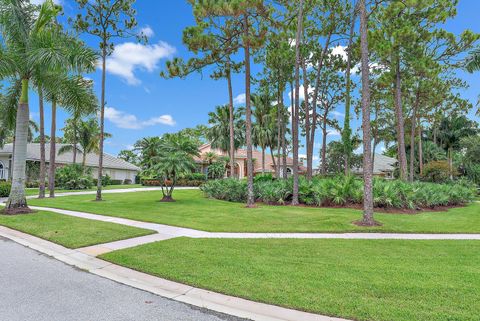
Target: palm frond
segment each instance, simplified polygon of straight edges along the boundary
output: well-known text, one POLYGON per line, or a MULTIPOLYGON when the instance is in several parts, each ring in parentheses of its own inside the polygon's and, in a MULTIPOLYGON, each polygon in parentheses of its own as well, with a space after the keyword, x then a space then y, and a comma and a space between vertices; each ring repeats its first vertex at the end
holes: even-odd
POLYGON ((480 70, 480 47, 478 47, 470 52, 469 56, 465 59, 464 67, 468 72, 472 73, 472 72, 480 70))

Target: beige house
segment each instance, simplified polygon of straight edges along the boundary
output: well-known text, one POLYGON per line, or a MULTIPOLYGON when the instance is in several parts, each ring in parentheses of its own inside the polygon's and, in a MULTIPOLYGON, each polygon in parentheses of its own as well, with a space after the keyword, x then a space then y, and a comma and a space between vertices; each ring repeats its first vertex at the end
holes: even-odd
MULTIPOLYGON (((195 160, 198 166, 197 171, 207 175, 209 163, 206 159, 206 155, 209 153, 213 153, 219 157, 224 156, 228 156, 229 153, 221 150, 212 148, 210 144, 203 144, 199 149, 200 157, 196 157, 195 160)), ((243 178, 247 176, 247 153, 246 149, 238 149, 235 154, 235 167, 234 172, 236 177, 243 178)), ((261 174, 262 172, 262 152, 255 149, 253 149, 254 169, 254 175, 261 174)), ((266 153, 265 158, 265 173, 270 173, 275 174, 275 165, 272 156, 266 153)), ((287 156, 287 174, 293 173, 293 159, 287 156)), ((302 174, 307 169, 300 163, 299 170, 302 174)), ((230 168, 228 164, 226 176, 230 176, 230 168)))
MULTIPOLYGON (((112 180, 120 180, 134 183, 136 175, 142 170, 136 166, 114 156, 104 153, 103 170, 104 175, 109 175, 112 180)), ((6 180, 11 178, 13 145, 11 144, 6 144, 3 148, 0 149, 0 180, 6 180)), ((27 146, 27 161, 34 162, 40 162, 40 144, 30 143, 27 146)), ((86 156, 86 166, 92 169, 92 177, 98 177, 98 154, 92 153, 88 153, 86 156)), ((55 161, 57 166, 59 167, 73 163, 73 152, 68 152, 61 155, 57 155, 55 161)), ((46 162, 49 163, 50 147, 48 143, 46 146, 46 162)), ((81 163, 83 156, 80 152, 77 155, 77 163, 81 163)), ((56 144, 57 151, 65 144, 56 144)))

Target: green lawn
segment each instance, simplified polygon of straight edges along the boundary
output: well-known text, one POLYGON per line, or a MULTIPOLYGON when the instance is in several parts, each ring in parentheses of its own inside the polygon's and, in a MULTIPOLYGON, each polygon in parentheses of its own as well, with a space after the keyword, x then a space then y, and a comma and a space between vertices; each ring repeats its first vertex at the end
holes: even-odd
MULTIPOLYGON (((147 187, 140 184, 131 184, 129 185, 110 185, 103 188, 103 190, 126 189, 147 187)), ((73 192, 75 192, 96 191, 96 187, 86 190, 65 190, 61 189, 55 190, 56 193, 73 192)), ((26 194, 27 196, 31 196, 38 195, 40 189, 36 188, 27 188, 26 190, 26 194)), ((48 196, 48 188, 46 192, 48 196)))
POLYGON ((237 232, 356 232, 360 231, 418 233, 480 233, 480 203, 473 203, 466 207, 452 209, 447 212, 432 212, 416 215, 394 214, 377 214, 376 219, 384 224, 380 227, 368 228, 355 226, 352 222, 361 218, 361 211, 352 209, 332 208, 316 208, 281 206, 270 206, 262 205, 257 208, 251 209, 245 208, 243 204, 233 203, 205 198, 200 190, 179 190, 174 192, 175 203, 163 203, 158 201, 161 197, 161 192, 142 192, 118 194, 104 194, 105 202, 92 202, 92 195, 80 195, 40 200, 29 200, 29 204, 34 205, 74 210, 138 220, 192 228, 208 231, 237 232))
POLYGON ((177 238, 104 254, 102 258, 137 270, 194 286, 262 302, 323 314, 359 320, 374 320, 417 321, 434 320, 456 321, 478 320, 480 313, 480 241, 413 241, 391 240, 272 240, 206 239, 177 238))
POLYGON ((41 211, 34 214, 9 216, 5 215, 0 215, 0 224, 59 244, 69 248, 76 248, 141 236, 155 233, 154 231, 112 223, 97 221, 41 211))

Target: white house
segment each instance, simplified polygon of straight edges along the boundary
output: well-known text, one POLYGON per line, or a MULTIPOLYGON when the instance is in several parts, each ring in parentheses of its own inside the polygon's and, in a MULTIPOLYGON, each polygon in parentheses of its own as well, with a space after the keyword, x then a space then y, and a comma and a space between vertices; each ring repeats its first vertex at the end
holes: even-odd
MULTIPOLYGON (((110 176, 112 180, 120 180, 134 183, 136 175, 140 172, 140 168, 123 160, 108 154, 104 153, 103 168, 103 174, 110 176)), ((0 180, 6 180, 11 176, 12 166, 12 160, 13 144, 6 144, 3 148, 0 149, 0 180)), ((27 145, 27 161, 36 162, 40 162, 40 144, 31 143, 27 145)), ((98 161, 99 155, 94 153, 88 153, 86 156, 86 166, 92 169, 92 173, 93 177, 97 177, 98 173, 98 161)), ((72 151, 56 156, 55 164, 59 167, 73 163, 73 155, 72 151)), ((49 144, 46 144, 46 162, 49 163, 50 148, 49 144)), ((77 155, 77 163, 81 163, 83 156, 80 152, 77 155)), ((57 151, 65 144, 56 144, 57 151)))

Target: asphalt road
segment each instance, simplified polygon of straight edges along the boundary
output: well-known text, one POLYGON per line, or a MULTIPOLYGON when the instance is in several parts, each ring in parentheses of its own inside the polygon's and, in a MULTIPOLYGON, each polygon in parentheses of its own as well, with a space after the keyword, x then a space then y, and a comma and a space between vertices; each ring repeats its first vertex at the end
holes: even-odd
POLYGON ((245 320, 202 309, 168 299, 117 283, 75 268, 8 240, 0 237, 0 321, 11 321, 191 321, 238 321, 245 320))

